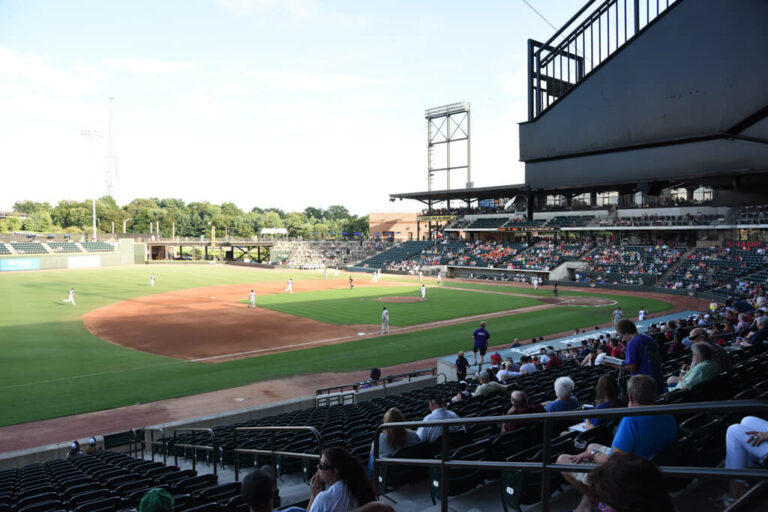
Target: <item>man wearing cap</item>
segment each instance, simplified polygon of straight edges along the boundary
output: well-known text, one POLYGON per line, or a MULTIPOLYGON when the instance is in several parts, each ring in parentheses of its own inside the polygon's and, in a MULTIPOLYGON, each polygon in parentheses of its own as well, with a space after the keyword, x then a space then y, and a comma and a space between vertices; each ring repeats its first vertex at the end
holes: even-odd
POLYGON ((94 453, 100 449, 94 437, 90 437, 88 444, 85 449, 85 454, 90 455, 94 453))
POLYGON ((480 352, 480 360, 478 368, 478 371, 482 370, 482 366, 484 361, 484 357, 487 351, 490 335, 486 328, 486 322, 482 321, 479 328, 474 331, 472 336, 474 340, 473 351, 473 364, 478 364, 477 352, 480 352))
POLYGON ((388 309, 387 310, 386 305, 383 309, 381 317, 381 327, 380 334, 384 335, 385 334, 389 334, 389 325, 390 317, 388 309))
POLYGON ((480 397, 493 395, 506 393, 513 385, 505 385, 495 381, 491 381, 488 371, 484 370, 479 375, 480 384, 475 391, 473 395, 475 397, 480 397))
POLYGON ((174 503, 173 498, 169 492, 162 488, 151 488, 142 498, 137 512, 173 512, 174 503))

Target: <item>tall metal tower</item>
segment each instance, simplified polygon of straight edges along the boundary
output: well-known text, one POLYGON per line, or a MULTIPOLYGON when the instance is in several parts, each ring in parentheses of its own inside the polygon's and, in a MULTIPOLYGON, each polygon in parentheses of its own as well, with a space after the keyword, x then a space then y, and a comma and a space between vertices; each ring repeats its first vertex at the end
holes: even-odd
POLYGON ((118 180, 117 167, 117 156, 114 152, 113 145, 113 97, 108 97, 109 105, 108 129, 107 150, 105 157, 105 179, 107 190, 107 195, 114 199, 114 192, 116 184, 118 180))
POLYGON ((466 183, 466 188, 472 188, 471 173, 470 106, 470 102, 458 102, 431 108, 425 111, 425 117, 427 121, 428 129, 428 190, 432 191, 435 172, 446 171, 446 190, 451 190, 451 171, 466 169, 467 174, 466 183), (451 144, 466 140, 466 161, 462 160, 459 165, 452 165, 451 154, 451 144), (446 148, 445 157, 445 167, 433 168, 435 157, 433 153, 435 146, 444 143, 446 148))

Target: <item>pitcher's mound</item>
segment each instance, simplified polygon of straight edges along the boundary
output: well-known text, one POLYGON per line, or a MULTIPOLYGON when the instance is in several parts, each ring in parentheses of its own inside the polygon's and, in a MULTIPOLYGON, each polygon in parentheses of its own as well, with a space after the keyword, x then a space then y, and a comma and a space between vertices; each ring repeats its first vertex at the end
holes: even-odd
POLYGON ((377 298, 379 302, 388 303, 407 303, 418 302, 421 300, 419 297, 399 296, 388 296, 384 297, 377 298))
POLYGON ((546 304, 573 306, 604 306, 616 304, 616 301, 597 297, 577 296, 567 296, 565 297, 545 297, 539 298, 540 301, 546 304))

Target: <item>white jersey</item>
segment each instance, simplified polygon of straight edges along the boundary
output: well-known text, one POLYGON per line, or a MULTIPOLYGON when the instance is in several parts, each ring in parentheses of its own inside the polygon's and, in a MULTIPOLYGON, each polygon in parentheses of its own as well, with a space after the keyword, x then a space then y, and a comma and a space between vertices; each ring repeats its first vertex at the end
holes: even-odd
POLYGON ((647 312, 645 309, 641 309, 639 312, 639 321, 642 321, 647 319, 647 312))
POLYGON ((422 302, 425 298, 426 294, 426 288, 423 284, 420 291, 421 293, 422 302))

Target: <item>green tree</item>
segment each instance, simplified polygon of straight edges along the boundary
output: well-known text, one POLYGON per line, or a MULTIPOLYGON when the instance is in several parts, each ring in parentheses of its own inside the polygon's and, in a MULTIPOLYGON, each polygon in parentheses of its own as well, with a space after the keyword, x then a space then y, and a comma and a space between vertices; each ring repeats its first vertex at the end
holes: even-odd
POLYGON ((9 233, 21 230, 23 225, 23 222, 21 218, 17 216, 11 216, 1 219, 0 220, 0 233, 9 233))
POLYGON ((27 200, 16 202, 13 206, 13 211, 18 212, 30 214, 40 211, 45 211, 50 213, 52 209, 51 205, 46 202, 36 202, 27 200))
POLYGON ((347 208, 343 206, 339 205, 333 205, 328 207, 327 213, 327 217, 334 220, 340 220, 349 218, 350 214, 347 208))
POLYGON ((50 213, 46 211, 36 211, 28 215, 23 224, 23 230, 28 231, 42 233, 42 232, 51 231, 53 224, 50 213))

